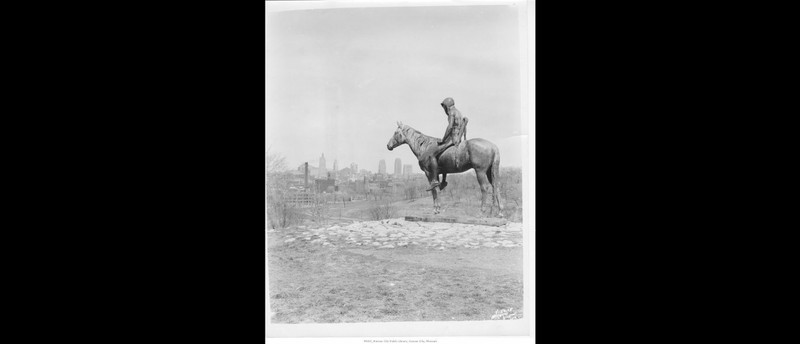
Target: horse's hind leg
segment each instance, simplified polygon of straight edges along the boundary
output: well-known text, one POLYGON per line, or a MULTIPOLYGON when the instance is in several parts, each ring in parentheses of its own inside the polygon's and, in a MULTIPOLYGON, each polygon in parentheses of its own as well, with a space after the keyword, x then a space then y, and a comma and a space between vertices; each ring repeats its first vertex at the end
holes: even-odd
MULTIPOLYGON (((481 206, 480 208, 482 217, 486 215, 485 206, 487 196, 488 188, 491 185, 488 180, 487 176, 486 171, 476 171, 476 174, 480 188, 481 194, 481 206)), ((491 207, 490 210, 491 212, 491 207)))
POLYGON ((503 208, 503 207, 500 201, 500 192, 497 184, 493 182, 493 193, 494 203, 496 203, 498 210, 498 217, 504 217, 503 212, 502 214, 503 208))
POLYGON ((503 208, 500 201, 500 193, 499 176, 495 175, 499 172, 499 169, 494 165, 489 169, 487 171, 487 177, 489 182, 492 186, 492 209, 496 204, 498 211, 498 217, 504 217, 502 212, 503 208))

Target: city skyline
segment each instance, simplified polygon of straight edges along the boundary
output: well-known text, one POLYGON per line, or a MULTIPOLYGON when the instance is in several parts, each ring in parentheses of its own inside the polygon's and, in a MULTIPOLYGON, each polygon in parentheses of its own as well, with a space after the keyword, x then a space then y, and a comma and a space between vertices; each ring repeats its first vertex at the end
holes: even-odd
MULTIPOLYGON (((330 172, 342 171, 345 168, 354 173, 359 173, 359 171, 367 171, 370 173, 379 173, 379 168, 374 170, 362 168, 359 168, 359 164, 354 162, 349 163, 349 164, 341 169, 338 168, 338 159, 334 159, 334 165, 332 170, 327 167, 327 159, 324 152, 315 158, 301 162, 293 166, 289 164, 285 164, 286 170, 295 170, 293 169, 301 170, 304 164, 308 163, 309 167, 318 171, 313 176, 323 175, 320 170, 321 168, 325 168, 325 173, 330 172), (319 163, 315 165, 313 160, 315 160, 319 163)), ((406 171, 407 166, 412 173, 422 173, 417 164, 403 164, 401 158, 395 158, 395 169, 399 160, 401 170, 401 174, 406 174, 405 169, 406 171)), ((385 165, 385 159, 379 159, 378 164, 383 160, 385 165)), ((390 175, 394 173, 389 173, 387 168, 386 174, 390 175)))
MULTIPOLYGON (((304 160, 300 159, 290 159, 286 156, 281 154, 287 161, 297 161, 297 163, 286 163, 286 170, 292 170, 296 168, 296 166, 302 166, 305 162, 309 163, 309 166, 319 170, 321 164, 327 165, 327 159, 323 153, 318 154, 316 157, 304 160), (315 166, 314 161, 320 162, 315 166)), ((409 153, 413 160, 413 164, 402 164, 403 159, 399 158, 395 158, 395 164, 400 160, 401 174, 405 174, 405 167, 409 166, 411 173, 422 173, 418 166, 417 161, 409 149, 409 153)), ((363 168, 359 169, 360 164, 355 162, 351 162, 343 168, 349 168, 350 171, 356 171, 365 170, 371 173, 379 173, 378 169, 373 170, 368 168, 363 168)), ((334 159, 334 171, 338 170, 338 159, 334 159)), ((382 159, 385 162, 389 158, 377 159, 378 165, 382 159)), ((368 166, 373 165, 375 162, 363 165, 368 166)), ((326 172, 328 172, 327 166, 324 166, 326 172)), ((319 176, 324 173, 318 172, 319 176)))

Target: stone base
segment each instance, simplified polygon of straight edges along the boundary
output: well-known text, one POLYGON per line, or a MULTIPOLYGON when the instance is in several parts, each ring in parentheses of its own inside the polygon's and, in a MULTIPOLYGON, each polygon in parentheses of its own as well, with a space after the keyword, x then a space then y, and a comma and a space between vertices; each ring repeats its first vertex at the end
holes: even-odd
POLYGON ((424 222, 437 222, 454 223, 473 224, 499 227, 507 224, 509 222, 505 219, 499 218, 482 218, 464 217, 442 216, 434 215, 432 216, 405 216, 405 221, 424 222))

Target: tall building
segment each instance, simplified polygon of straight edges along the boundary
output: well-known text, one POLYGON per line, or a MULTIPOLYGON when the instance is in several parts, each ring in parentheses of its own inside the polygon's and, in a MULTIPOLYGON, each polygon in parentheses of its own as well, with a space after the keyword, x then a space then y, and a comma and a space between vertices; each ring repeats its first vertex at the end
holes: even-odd
POLYGON ((403 175, 407 177, 411 175, 412 167, 412 165, 410 164, 405 164, 407 165, 403 165, 403 175))
POLYGON ((401 173, 402 163, 400 158, 396 158, 394 164, 394 174, 395 178, 400 177, 401 173))
POLYGON ((338 160, 335 159, 333 165, 333 171, 334 173, 338 171, 338 160))
POLYGON ((323 153, 320 159, 319 160, 319 165, 318 178, 325 179, 327 179, 327 174, 326 161, 323 153))
POLYGON ((385 160, 381 159, 379 162, 378 171, 379 174, 385 175, 386 173, 386 164, 385 160))

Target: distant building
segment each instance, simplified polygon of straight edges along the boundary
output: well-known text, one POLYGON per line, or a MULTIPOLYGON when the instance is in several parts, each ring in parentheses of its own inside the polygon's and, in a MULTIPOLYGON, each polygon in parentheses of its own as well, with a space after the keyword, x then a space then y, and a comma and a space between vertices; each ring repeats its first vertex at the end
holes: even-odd
POLYGON ((407 165, 403 165, 403 176, 408 177, 411 175, 412 171, 412 165, 410 164, 405 164, 407 165))
POLYGON ((401 173, 402 163, 400 158, 396 158, 394 164, 394 177, 396 178, 400 177, 401 173))
POLYGON ((358 173, 359 169, 358 171, 358 165, 354 163, 351 163, 350 166, 351 171, 353 171, 353 173, 358 173))
POLYGON ((315 188, 317 193, 328 192, 332 192, 336 191, 335 179, 333 179, 329 176, 325 179, 316 179, 315 182, 315 188))
POLYGON ((338 170, 338 160, 335 159, 333 165, 333 172, 337 172, 338 170))
MULTIPOLYGON (((315 177, 319 176, 320 172, 320 169, 310 164, 308 165, 309 173, 309 177, 313 179, 315 177)), ((304 164, 300 164, 294 173, 296 174, 303 175, 305 171, 305 162, 304 164)))
POLYGON ((354 181, 353 184, 354 191, 358 193, 362 193, 366 191, 365 186, 368 183, 359 181, 354 181))
POLYGON ((384 175, 386 174, 386 164, 385 160, 381 159, 379 162, 378 171, 379 174, 384 175))
POLYGON ((326 178, 327 176, 326 159, 325 161, 324 153, 323 153, 319 160, 318 177, 319 178, 326 178))

